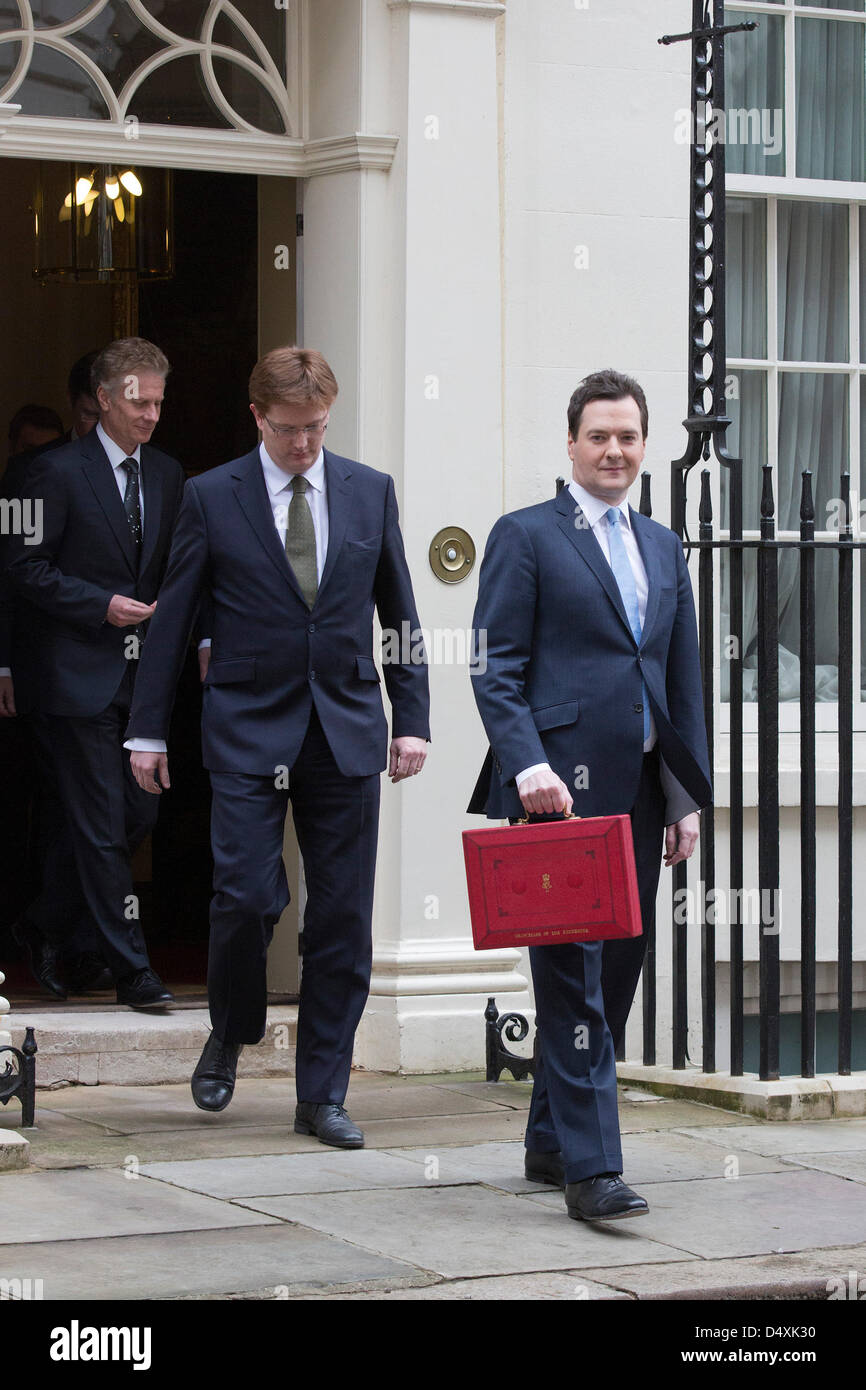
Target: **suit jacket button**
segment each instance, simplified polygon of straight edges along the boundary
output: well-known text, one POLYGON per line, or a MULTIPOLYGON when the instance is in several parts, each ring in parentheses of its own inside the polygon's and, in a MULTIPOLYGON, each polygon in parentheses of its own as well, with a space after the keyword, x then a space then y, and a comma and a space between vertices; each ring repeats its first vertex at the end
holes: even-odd
POLYGON ((315 670, 311 670, 309 674, 309 679, 311 680, 315 680, 316 676, 315 670))
POLYGON ((316 625, 312 622, 308 627, 308 633, 314 633, 316 629, 316 625))
POLYGON ((644 707, 642 703, 634 703, 633 708, 634 712, 641 713, 643 712, 644 707))

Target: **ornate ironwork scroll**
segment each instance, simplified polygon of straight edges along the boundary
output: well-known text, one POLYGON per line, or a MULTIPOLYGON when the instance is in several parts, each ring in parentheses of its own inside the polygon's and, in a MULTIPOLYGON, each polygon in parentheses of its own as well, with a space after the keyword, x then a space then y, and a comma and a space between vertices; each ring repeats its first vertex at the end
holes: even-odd
POLYGON ((21 1125, 25 1128, 33 1127, 35 1123, 35 1057, 37 1050, 33 1027, 27 1027, 24 1041, 20 1049, 10 1045, 0 1046, 0 1101, 4 1106, 12 1099, 16 1097, 20 1100, 22 1109, 21 1125), (4 1053, 11 1053, 17 1064, 16 1068, 7 1057, 2 1067, 2 1057, 4 1053))
POLYGON ((535 1048, 531 1058, 521 1057, 510 1052, 502 1043, 502 1033, 511 1042, 522 1042, 528 1035, 529 1025, 525 1016, 515 1012, 499 1014, 494 997, 489 997, 484 1016, 486 1023, 486 1079, 497 1083, 503 1070, 510 1071, 515 1080, 524 1080, 535 1076, 535 1048))

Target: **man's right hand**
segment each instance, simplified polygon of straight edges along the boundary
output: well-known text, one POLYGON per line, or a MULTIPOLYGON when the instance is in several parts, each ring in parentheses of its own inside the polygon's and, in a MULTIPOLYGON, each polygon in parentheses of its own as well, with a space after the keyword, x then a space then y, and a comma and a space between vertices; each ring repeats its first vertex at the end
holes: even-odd
POLYGON ((156 608, 156 601, 151 606, 126 596, 115 594, 111 599, 106 616, 106 621, 113 626, 120 628, 130 626, 135 626, 151 618, 156 608))
POLYGON ((552 814, 566 810, 570 811, 573 804, 573 799, 565 783, 551 770, 545 769, 532 774, 523 781, 519 788, 519 795, 525 811, 530 814, 552 814))
POLYGON ((130 755, 131 768, 136 781, 144 791, 154 794, 161 794, 162 790, 170 787, 167 756, 165 753, 139 752, 132 751, 130 755))

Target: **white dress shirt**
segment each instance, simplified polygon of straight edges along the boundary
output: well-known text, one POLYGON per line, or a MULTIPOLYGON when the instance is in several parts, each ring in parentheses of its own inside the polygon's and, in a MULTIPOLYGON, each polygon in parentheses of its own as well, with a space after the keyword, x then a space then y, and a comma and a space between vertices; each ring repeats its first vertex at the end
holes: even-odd
MULTIPOLYGON (((309 485, 305 495, 312 514, 316 539, 317 561, 317 579, 321 582, 328 547, 329 531, 324 453, 322 448, 315 461, 304 475, 309 485)), ((284 549, 288 522, 288 510, 293 497, 292 484, 293 475, 280 468, 270 456, 263 442, 258 447, 264 479, 272 511, 274 524, 284 549)), ((124 747, 132 751, 165 753, 167 748, 164 740, 136 738, 125 742, 124 747)), ((210 637, 200 640, 199 649, 211 647, 210 637)))
POLYGON ((111 465, 120 494, 122 500, 125 495, 128 478, 127 470, 123 466, 124 460, 128 458, 135 459, 139 466, 139 494, 142 525, 142 534, 144 523, 144 489, 141 471, 141 450, 139 446, 129 455, 106 433, 100 422, 95 427, 96 434, 99 439, 111 465))
MULTIPOLYGON (((633 529, 627 498, 616 505, 621 515, 620 531, 635 583, 641 629, 645 621, 648 593, 647 574, 633 529)), ((610 564, 610 522, 606 514, 611 504, 591 494, 573 478, 568 485, 570 493, 583 512, 608 564, 610 564)), ((671 818, 665 820, 668 825, 698 807, 661 759, 660 764, 660 778, 671 818)), ((537 772, 550 769, 549 763, 540 763, 523 769, 515 778, 518 789, 525 780, 537 772)), ((657 728, 650 708, 650 723, 648 736, 643 745, 644 753, 649 752, 657 743, 657 728)))
MULTIPOLYGON (((317 578, 320 583, 324 568, 327 551, 329 534, 324 453, 323 448, 307 473, 300 475, 306 478, 309 485, 305 495, 312 514, 316 538, 317 562, 317 578)), ((284 549, 288 520, 288 510, 293 496, 292 485, 293 475, 280 468, 271 458, 262 442, 259 449, 263 472, 274 518, 274 523, 284 549)))

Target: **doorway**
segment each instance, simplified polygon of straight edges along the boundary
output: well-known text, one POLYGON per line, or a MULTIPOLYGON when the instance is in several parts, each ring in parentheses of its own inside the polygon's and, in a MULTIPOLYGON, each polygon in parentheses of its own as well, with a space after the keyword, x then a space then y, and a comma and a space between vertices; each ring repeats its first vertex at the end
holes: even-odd
MULTIPOLYGON (((34 198, 43 161, 0 159, 4 196, 0 212, 0 265, 7 329, 0 343, 0 416, 6 425, 20 405, 33 402, 56 411, 66 427, 70 413, 64 385, 71 363, 116 336, 139 335, 158 344, 171 364, 162 416, 152 443, 179 460, 190 477, 248 452, 258 440, 245 389, 249 373, 260 352, 294 339, 296 292, 294 274, 295 180, 182 169, 171 170, 173 263, 169 279, 140 281, 136 292, 119 295, 110 283, 43 283, 35 280, 34 198), (288 254, 275 256, 275 235, 288 254)), ((134 880, 152 963, 179 1001, 201 1002, 205 990, 212 865, 209 846, 209 786, 200 755, 201 695, 195 654, 191 649, 178 688, 169 746, 173 791, 161 800, 158 828, 134 858, 134 880)), ((35 777, 24 731, 14 720, 1 720, 0 739, 0 959, 17 1003, 46 1005, 48 1001, 31 978, 10 930, 38 885, 38 865, 34 861, 35 777)), ((113 994, 91 998, 110 1007, 113 994)))

